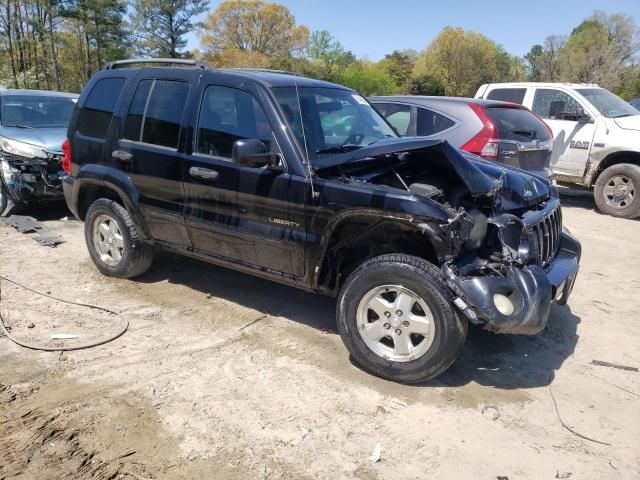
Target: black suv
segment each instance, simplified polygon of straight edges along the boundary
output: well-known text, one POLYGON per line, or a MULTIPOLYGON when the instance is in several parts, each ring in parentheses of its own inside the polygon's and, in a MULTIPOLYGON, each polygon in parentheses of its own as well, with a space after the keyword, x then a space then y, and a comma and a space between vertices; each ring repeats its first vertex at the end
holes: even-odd
POLYGON ((567 302, 578 268, 580 245, 562 226, 560 204, 556 191, 546 180, 511 167, 490 163, 440 141, 399 137, 380 115, 358 93, 338 85, 274 71, 215 69, 190 61, 146 60, 114 62, 92 78, 78 100, 64 145, 66 176, 63 187, 70 210, 85 223, 86 243, 96 267, 105 275, 128 278, 143 274, 151 265, 154 247, 184 254, 311 291, 337 297, 337 327, 355 362, 376 375, 410 384, 436 376, 452 364, 464 344, 468 321, 495 332, 533 334, 545 328, 552 301, 567 302))

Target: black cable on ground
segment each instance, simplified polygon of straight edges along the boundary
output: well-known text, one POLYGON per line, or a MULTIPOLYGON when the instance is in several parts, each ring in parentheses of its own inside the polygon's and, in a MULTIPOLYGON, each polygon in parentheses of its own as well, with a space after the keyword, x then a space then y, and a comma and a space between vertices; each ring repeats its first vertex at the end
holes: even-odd
MULTIPOLYGON (((0 311, 0 327, 8 339, 21 346, 29 349, 53 352, 69 351, 85 349, 105 344, 118 338, 126 332, 129 326, 129 322, 122 317, 123 328, 113 335, 107 338, 84 344, 66 347, 47 347, 27 343, 17 339, 10 333, 0 311)), ((4 276, 0 275, 0 306, 2 301, 2 280, 6 281, 20 288, 61 303, 78 306, 105 312, 120 317, 119 313, 104 307, 81 303, 58 298, 48 294, 35 290, 20 283, 4 276)))

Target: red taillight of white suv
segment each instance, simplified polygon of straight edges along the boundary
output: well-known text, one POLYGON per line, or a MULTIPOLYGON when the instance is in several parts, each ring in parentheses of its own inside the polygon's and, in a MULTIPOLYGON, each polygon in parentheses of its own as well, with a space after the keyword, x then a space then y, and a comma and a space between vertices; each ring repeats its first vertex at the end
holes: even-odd
POLYGON ((61 164, 62 168, 65 173, 70 174, 71 170, 72 156, 70 143, 68 139, 65 139, 62 145, 63 158, 61 164))
POLYGON ((469 106, 479 118, 482 123, 482 129, 472 138, 466 143, 460 147, 461 149, 488 159, 497 159, 499 154, 499 140, 495 125, 486 113, 483 106, 474 102, 469 102, 469 106))

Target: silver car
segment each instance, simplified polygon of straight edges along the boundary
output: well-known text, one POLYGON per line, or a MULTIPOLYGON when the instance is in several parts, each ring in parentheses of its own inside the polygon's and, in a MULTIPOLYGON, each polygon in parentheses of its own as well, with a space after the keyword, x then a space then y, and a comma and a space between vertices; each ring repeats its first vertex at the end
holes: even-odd
POLYGON ((486 159, 515 166, 546 178, 551 177, 550 162, 553 143, 553 136, 549 127, 526 107, 513 103, 465 98, 412 96, 369 97, 372 104, 402 136, 423 136, 447 140, 453 146, 480 156, 486 159))
POLYGON ((0 89, 0 216, 8 215, 14 208, 52 199, 63 199, 61 177, 65 175, 62 166, 62 144, 65 138, 69 121, 78 96, 74 94, 33 90, 18 90, 0 89))

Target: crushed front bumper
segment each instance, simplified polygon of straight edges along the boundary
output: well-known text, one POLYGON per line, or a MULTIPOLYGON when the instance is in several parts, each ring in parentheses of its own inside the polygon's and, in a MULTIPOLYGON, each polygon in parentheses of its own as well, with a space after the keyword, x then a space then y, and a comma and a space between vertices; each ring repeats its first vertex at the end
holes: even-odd
POLYGON ((447 283, 457 296, 453 303, 474 323, 482 326, 486 329, 498 333, 525 334, 535 334, 543 330, 547 323, 552 302, 566 304, 572 290, 579 267, 581 252, 581 245, 567 230, 563 228, 559 249, 553 261, 545 268, 535 265, 521 267, 513 265, 508 267, 505 275, 458 277, 448 263, 444 265, 443 270, 447 283), (513 306, 513 312, 507 315, 500 311, 494 299, 496 294, 507 297, 513 306))

